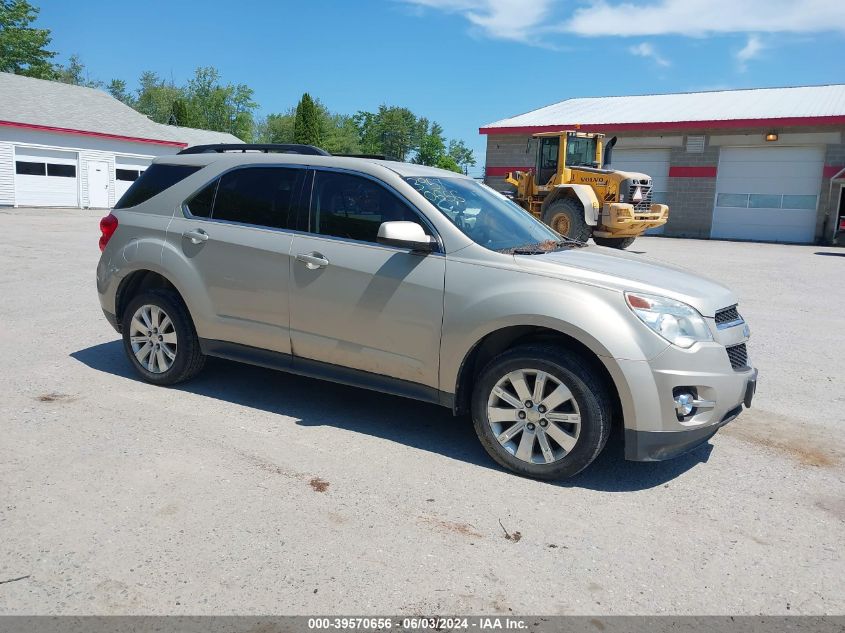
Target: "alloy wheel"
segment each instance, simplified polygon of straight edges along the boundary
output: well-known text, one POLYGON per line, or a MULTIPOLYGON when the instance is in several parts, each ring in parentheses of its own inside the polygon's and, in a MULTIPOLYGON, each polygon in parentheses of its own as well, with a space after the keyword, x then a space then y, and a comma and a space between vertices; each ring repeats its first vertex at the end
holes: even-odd
POLYGON ((163 309, 155 305, 146 304, 139 307, 131 319, 129 337, 132 350, 138 363, 149 372, 158 374, 166 372, 172 365, 176 357, 177 349, 177 336, 173 322, 163 309))

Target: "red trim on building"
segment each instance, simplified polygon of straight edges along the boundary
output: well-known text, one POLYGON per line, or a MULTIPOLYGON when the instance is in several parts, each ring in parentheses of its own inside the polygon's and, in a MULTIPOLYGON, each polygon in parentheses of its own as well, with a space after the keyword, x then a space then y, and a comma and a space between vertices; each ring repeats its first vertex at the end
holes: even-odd
POLYGON ((832 178, 845 168, 845 165, 825 165, 823 169, 823 178, 828 179, 832 178))
POLYGON ((675 177, 698 178, 715 178, 717 175, 717 166, 670 166, 668 177, 675 177))
POLYGON ((577 124, 573 123, 538 126, 508 127, 479 127, 479 134, 499 134, 503 135, 524 134, 558 131, 568 129, 577 129, 581 131, 609 132, 616 131, 643 130, 709 129, 753 128, 768 127, 800 127, 834 125, 845 125, 845 114, 834 116, 796 117, 695 121, 622 123, 604 124, 577 124))
POLYGON ((0 126, 20 128, 41 131, 65 134, 77 135, 140 143, 161 145, 182 148, 187 147, 187 143, 182 142, 135 137, 105 133, 72 129, 16 122, 4 121, 0 120, 0 126))
POLYGON ((508 166, 504 167, 494 166, 488 166, 486 169, 486 176, 506 176, 508 172, 519 171, 533 171, 533 167, 529 166, 508 166))

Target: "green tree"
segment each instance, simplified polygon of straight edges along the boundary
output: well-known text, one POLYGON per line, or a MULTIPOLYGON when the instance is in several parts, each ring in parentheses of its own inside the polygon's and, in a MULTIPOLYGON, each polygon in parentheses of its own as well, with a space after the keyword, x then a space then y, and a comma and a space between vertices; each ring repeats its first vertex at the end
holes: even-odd
POLYGON ((132 94, 128 91, 126 81, 119 79, 112 79, 106 87, 106 89, 111 96, 116 99, 131 107, 135 106, 135 100, 132 94))
POLYGON ((319 147, 321 146, 320 131, 321 133, 320 113, 315 102, 308 93, 304 93, 296 108, 294 126, 294 143, 313 145, 319 147))
POLYGON ((70 56, 67 66, 58 65, 54 69, 54 76, 55 80, 65 83, 80 86, 95 88, 102 88, 102 82, 91 78, 89 72, 77 53, 70 56))
MULTIPOLYGON (((179 99, 185 97, 183 89, 177 87, 172 83, 168 83, 161 79, 154 71, 144 71, 139 80, 138 96, 133 106, 134 108, 154 121, 166 124, 171 120, 173 113, 173 104, 179 99)), ((183 121, 181 125, 187 125, 183 121)))
POLYGON ((434 121, 423 136, 416 157, 415 155, 414 162, 425 165, 436 166, 439 162, 446 154, 446 145, 442 127, 434 121))
POLYGON ((54 73, 51 61, 56 53, 46 49, 51 41, 50 29, 38 29, 31 26, 39 13, 39 9, 31 5, 25 0, 0 0, 0 71, 46 79, 53 79, 54 73))
POLYGON ((461 167, 465 174, 469 166, 476 166, 476 162, 473 151, 467 147, 462 140, 453 139, 449 141, 447 152, 448 156, 453 159, 455 163, 461 167))
POLYGON ((452 171, 459 173, 464 173, 463 168, 457 163, 453 157, 447 154, 445 154, 439 157, 435 165, 440 168, 452 171))
POLYGON ((265 121, 266 127, 266 131, 265 142, 285 144, 294 143, 295 108, 290 108, 286 113, 278 114, 271 114, 267 116, 265 121))

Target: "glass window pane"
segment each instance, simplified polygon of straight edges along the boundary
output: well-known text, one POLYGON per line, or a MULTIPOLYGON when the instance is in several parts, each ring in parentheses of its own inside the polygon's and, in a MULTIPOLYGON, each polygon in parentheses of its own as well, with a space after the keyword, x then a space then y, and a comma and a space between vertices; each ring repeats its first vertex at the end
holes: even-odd
POLYGON ((295 196, 298 191, 297 183, 304 170, 294 168, 260 167, 247 167, 230 172, 221 176, 214 204, 212 218, 274 228, 289 228, 289 212, 295 196))
POLYGON ((67 177, 74 178, 76 175, 76 165, 60 164, 51 164, 47 163, 47 175, 57 177, 67 177))
POLYGON ((780 208, 782 195, 766 194, 750 194, 749 199, 749 208, 780 208))
POLYGON ((116 168, 116 179, 123 181, 131 181, 133 182, 138 179, 140 173, 138 170, 124 169, 116 168))
POLYGON ((219 180, 218 178, 193 196, 189 200, 186 205, 192 216, 199 217, 203 217, 207 218, 211 216, 212 207, 219 180))
POLYGON ((800 209, 815 210, 817 205, 817 196, 813 195, 783 195, 782 209, 800 209))
POLYGON ((35 175, 42 176, 46 174, 45 167, 46 167, 45 163, 21 161, 16 161, 16 173, 23 175, 35 175))
POLYGON ((198 171, 201 167, 184 165, 154 164, 144 171, 133 183, 115 206, 116 209, 133 207, 144 202, 198 171))
POLYGON ((719 193, 717 197, 717 206, 722 207, 727 207, 746 208, 748 205, 748 194, 719 193))
POLYGON ((379 226, 382 222, 393 221, 410 221, 418 223, 425 228, 418 215, 395 195, 377 183, 365 178, 343 173, 317 171, 314 188, 312 232, 350 239, 376 243, 379 226))

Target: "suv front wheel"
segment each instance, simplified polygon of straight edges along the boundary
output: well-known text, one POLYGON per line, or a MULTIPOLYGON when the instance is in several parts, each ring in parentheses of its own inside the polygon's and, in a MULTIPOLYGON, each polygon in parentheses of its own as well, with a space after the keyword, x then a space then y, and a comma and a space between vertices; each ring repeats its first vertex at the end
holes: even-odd
POLYGON ((133 366, 145 381, 159 385, 171 385, 190 379, 202 369, 206 356, 201 352, 197 335, 186 308, 178 295, 170 290, 153 290, 139 295, 131 300, 123 314, 122 330, 124 349, 133 366))
POLYGON ((602 450, 610 433, 610 408, 606 389, 598 373, 577 355, 551 345, 526 345, 508 351, 491 360, 481 373, 476 383, 472 399, 472 412, 475 429, 484 447, 495 461, 516 473, 534 478, 553 479, 572 477, 588 466, 602 450))

